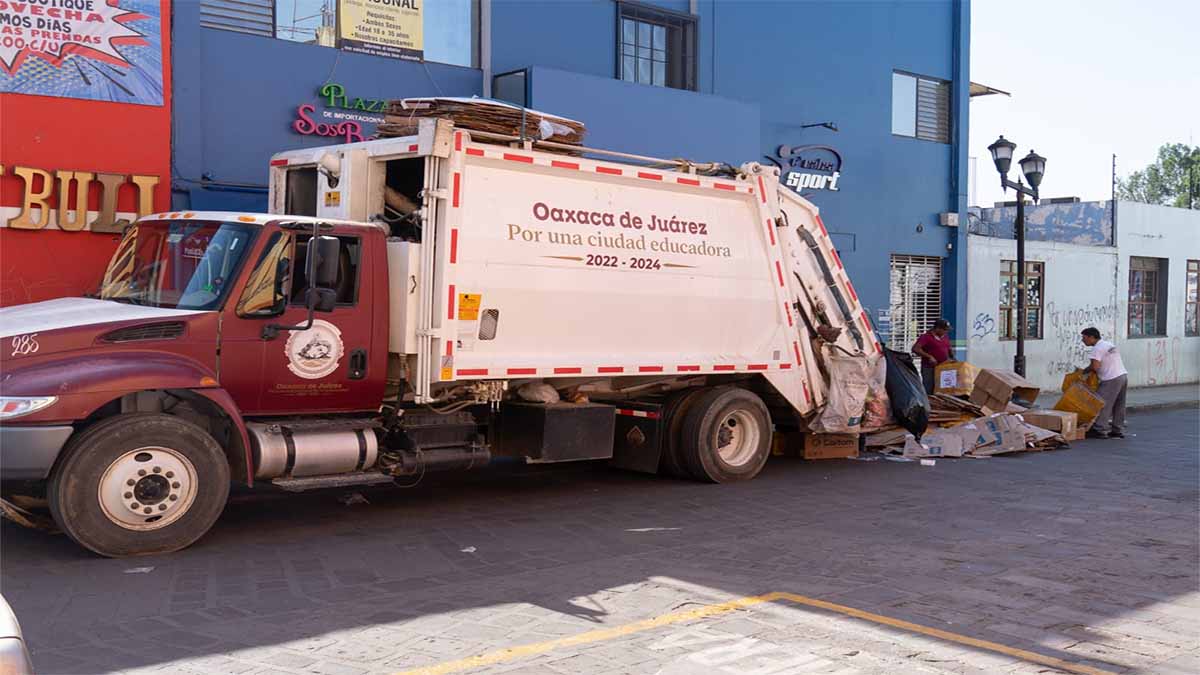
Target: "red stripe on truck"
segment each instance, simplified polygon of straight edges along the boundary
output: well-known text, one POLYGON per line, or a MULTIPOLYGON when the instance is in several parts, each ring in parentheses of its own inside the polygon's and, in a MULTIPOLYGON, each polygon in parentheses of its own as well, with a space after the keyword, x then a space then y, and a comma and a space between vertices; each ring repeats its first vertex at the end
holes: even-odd
POLYGON ((602 366, 597 369, 599 373, 623 373, 625 369, 619 366, 602 366))
POLYGON ((714 183, 713 186, 716 190, 717 189, 729 191, 736 191, 737 187, 735 185, 719 183, 714 183))
POLYGON ((613 175, 623 175, 623 171, 621 169, 609 167, 602 166, 598 166, 594 169, 598 173, 613 175))
POLYGON ((747 369, 756 371, 759 370, 766 370, 769 368, 769 364, 749 364, 747 369))
POLYGON ((762 176, 758 176, 758 182, 762 204, 767 202, 764 182, 762 176))
POLYGON ((660 181, 662 180, 662 176, 658 174, 643 172, 638 172, 636 177, 643 179, 660 181))
POLYGON ((799 349, 798 342, 793 342, 794 351, 796 358, 796 362, 798 366, 804 365, 803 363, 800 350, 799 349))
POLYGON ((454 340, 446 340, 445 345, 446 343, 446 356, 453 356, 453 348, 454 340))
POLYGON ((578 367, 556 367, 552 370, 554 374, 582 374, 582 368, 578 367))
POLYGON ((456 372, 458 376, 483 376, 488 375, 488 369, 483 368, 481 369, 460 369, 456 372))
POLYGON ((462 133, 460 132, 455 134, 455 147, 456 151, 462 151, 462 133))
POLYGON ((659 413, 651 411, 643 411, 628 409, 618 409, 616 411, 617 415, 638 417, 652 419, 658 419, 661 415, 659 413))
POLYGON ((639 366, 639 372, 663 372, 664 369, 663 366, 639 366))
POLYGON ((785 370, 790 369, 792 365, 791 363, 784 362, 779 365, 780 369, 785 370))
POLYGON ((551 160, 551 166, 555 168, 561 168, 568 169, 577 170, 581 167, 578 163, 562 161, 558 160, 551 160))
POLYGON ((448 288, 448 308, 447 317, 450 321, 454 319, 455 299, 455 285, 451 284, 448 288))
POLYGON ((772 221, 769 219, 767 219, 766 224, 768 231, 771 245, 774 246, 776 245, 776 239, 774 235, 774 229, 772 221))
POLYGON ((696 371, 700 370, 700 365, 678 365, 676 370, 683 372, 696 371))
POLYGON ((534 368, 508 368, 506 371, 508 375, 535 375, 538 369, 534 368))
POLYGON ((786 302, 784 304, 785 312, 787 316, 788 322, 789 327, 793 325, 793 321, 792 316, 790 312, 790 308, 786 302))
POLYGON ((484 151, 482 149, 474 148, 467 148, 465 152, 469 155, 481 157, 485 155, 484 151))
POLYGON ((731 371, 736 370, 736 366, 729 364, 720 364, 714 366, 714 371, 731 371))
POLYGON ((686 178, 682 177, 678 177, 676 180, 677 183, 685 185, 696 186, 700 186, 700 181, 697 179, 686 178))
POLYGON ((831 252, 834 259, 840 269, 844 269, 844 268, 836 249, 830 248, 831 252))
POLYGON ((784 279, 781 267, 779 261, 775 261, 775 266, 777 273, 779 283, 781 287, 785 285, 784 283, 784 279))
POLYGON ((846 285, 847 289, 851 296, 854 301, 858 302, 858 297, 856 293, 852 284, 849 280, 846 280, 846 285))
POLYGON ((450 259, 450 263, 454 264, 457 260, 458 230, 457 228, 452 228, 450 235, 450 251, 449 255, 450 259))
POLYGON ((284 166, 288 165, 288 159, 276 159, 270 161, 270 166, 284 166))
POLYGON ((410 152, 417 152, 419 148, 419 144, 410 144, 408 148, 409 153, 410 152))
POLYGON ((460 193, 461 189, 460 182, 460 173, 455 172, 453 176, 453 187, 452 206, 456 208, 460 206, 460 193))
POLYGON ((503 159, 513 161, 528 163, 532 164, 534 161, 533 157, 529 156, 521 155, 510 153, 503 153, 503 159))

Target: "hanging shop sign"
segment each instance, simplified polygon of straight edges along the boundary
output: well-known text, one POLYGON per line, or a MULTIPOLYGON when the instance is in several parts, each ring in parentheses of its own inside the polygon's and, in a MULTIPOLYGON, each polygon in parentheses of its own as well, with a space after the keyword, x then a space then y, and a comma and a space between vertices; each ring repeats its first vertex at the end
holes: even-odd
MULTIPOLYGON (((85 171, 61 170, 51 171, 35 168, 18 166, 11 169, 11 173, 23 180, 23 186, 20 213, 14 217, 9 217, 0 209, 0 225, 16 229, 41 230, 50 225, 52 213, 58 229, 64 231, 121 232, 127 221, 117 218, 117 207, 119 194, 123 187, 129 186, 137 191, 137 217, 153 213, 153 189, 161 179, 154 175, 131 175, 85 171), (89 221, 88 198, 94 183, 99 191, 99 210, 95 218, 89 221), (52 196, 58 206, 50 206, 52 196)), ((7 168, 0 164, 0 176, 6 175, 7 168)))
POLYGON ((5 0, 0 2, 0 92, 161 106, 163 102, 163 52, 161 28, 161 3, 157 0, 41 0, 20 2, 5 0))
POLYGON ((836 192, 840 190, 839 181, 841 177, 842 158, 839 152, 832 147, 819 145, 795 146, 780 145, 775 157, 767 157, 770 161, 780 167, 785 185, 803 196, 811 195, 823 190, 836 192))
POLYGON ((311 135, 337 138, 346 143, 363 141, 375 137, 375 126, 383 122, 387 103, 386 99, 372 99, 348 96, 344 87, 336 82, 320 86, 316 103, 306 103, 296 107, 296 118, 290 123, 293 131, 302 135, 311 135))
POLYGON ((373 55, 419 61, 423 59, 423 0, 337 0, 338 48, 373 55))

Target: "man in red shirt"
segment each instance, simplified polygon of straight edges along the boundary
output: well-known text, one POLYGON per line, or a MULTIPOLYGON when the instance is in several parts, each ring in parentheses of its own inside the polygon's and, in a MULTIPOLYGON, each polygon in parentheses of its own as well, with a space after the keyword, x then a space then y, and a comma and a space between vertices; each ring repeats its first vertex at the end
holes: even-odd
POLYGON ((951 345, 948 336, 951 326, 949 322, 944 319, 939 319, 934 322, 932 329, 920 336, 912 348, 913 352, 921 357, 921 373, 926 393, 931 394, 935 392, 935 369, 938 364, 948 361, 953 361, 951 345))

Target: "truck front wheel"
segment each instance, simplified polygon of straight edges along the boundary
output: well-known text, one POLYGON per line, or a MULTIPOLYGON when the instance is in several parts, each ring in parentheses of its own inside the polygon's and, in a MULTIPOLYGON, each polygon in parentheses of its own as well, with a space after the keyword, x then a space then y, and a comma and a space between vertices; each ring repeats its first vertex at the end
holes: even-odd
POLYGON ((684 419, 681 431, 681 456, 690 473, 697 479, 720 483, 752 479, 760 472, 768 457, 772 430, 769 413, 765 405, 757 395, 744 389, 726 386, 712 389, 693 402, 684 419))
POLYGON ((60 528, 81 545, 103 556, 116 557, 164 553, 182 549, 200 538, 218 519, 229 493, 230 469, 220 446, 202 428, 180 418, 154 413, 123 414, 97 423, 71 438, 47 486, 49 507, 60 528))

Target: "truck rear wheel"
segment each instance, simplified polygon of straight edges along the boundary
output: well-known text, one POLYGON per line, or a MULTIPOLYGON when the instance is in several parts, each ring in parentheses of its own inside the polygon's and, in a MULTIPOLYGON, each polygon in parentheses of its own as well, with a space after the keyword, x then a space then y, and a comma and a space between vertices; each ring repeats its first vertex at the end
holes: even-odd
POLYGON ((680 451, 684 464, 695 479, 719 483, 749 480, 760 472, 768 457, 771 437, 771 423, 767 407, 755 393, 736 387, 717 387, 706 392, 692 404, 683 421, 680 439, 680 451))
POLYGON ((108 418, 84 430, 69 441, 62 460, 53 472, 48 487, 48 504, 56 522, 75 542, 103 556, 118 557, 172 552, 190 545, 208 531, 222 511, 229 492, 230 471, 223 452, 215 440, 200 427, 174 416, 152 413, 135 413, 108 418))
POLYGON ((662 444, 662 456, 660 462, 660 469, 663 473, 680 478, 692 478, 691 474, 683 460, 680 441, 683 422, 693 403, 708 391, 700 387, 694 387, 673 393, 667 400, 663 408, 665 420, 665 438, 662 444))

